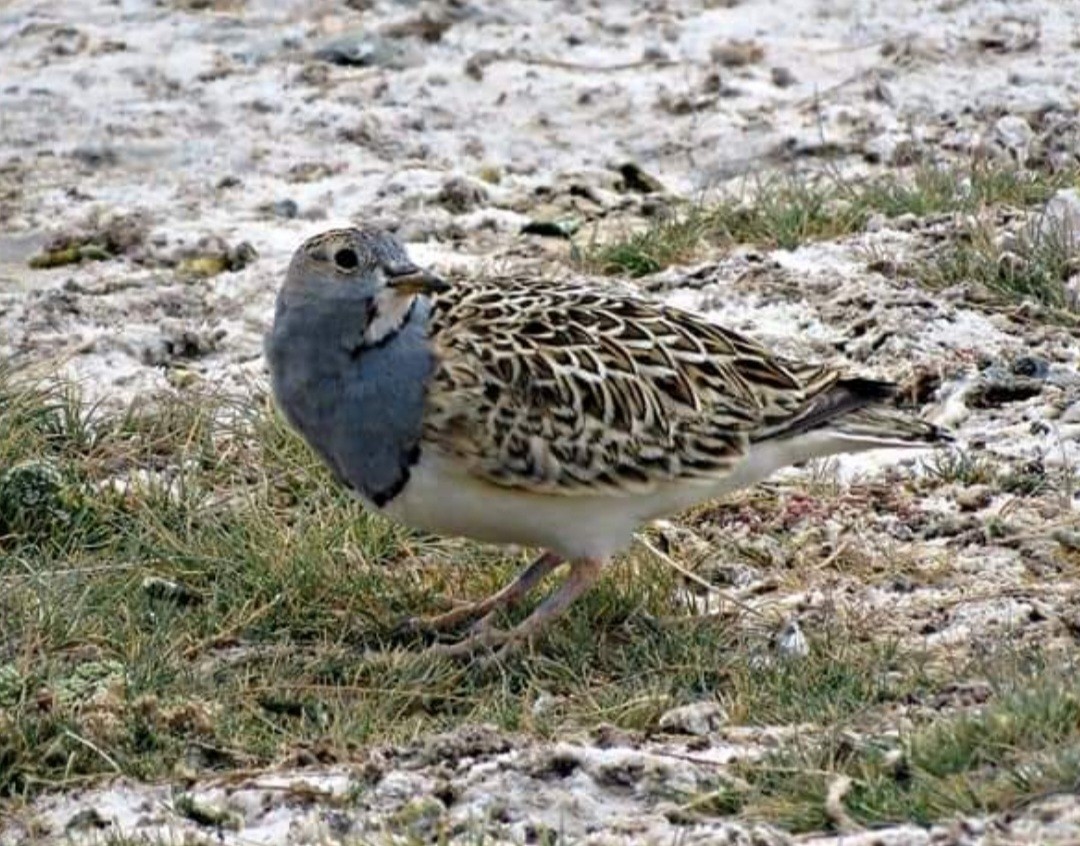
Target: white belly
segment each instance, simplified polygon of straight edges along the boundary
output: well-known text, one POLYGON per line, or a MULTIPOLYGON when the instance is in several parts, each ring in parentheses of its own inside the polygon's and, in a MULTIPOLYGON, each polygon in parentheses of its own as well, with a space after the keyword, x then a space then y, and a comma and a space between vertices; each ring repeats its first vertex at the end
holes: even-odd
POLYGON ((683 480, 662 484, 645 494, 550 495, 496 486, 466 473, 457 462, 429 447, 424 449, 403 490, 380 511, 388 516, 410 526, 441 535, 461 536, 484 542, 540 547, 554 551, 565 558, 589 557, 606 558, 629 545, 637 528, 649 521, 682 511, 693 505, 757 483, 782 467, 814 457, 873 448, 879 444, 860 444, 822 432, 813 432, 802 438, 759 444, 725 477, 706 480, 683 480))
POLYGON ((452 460, 429 448, 423 451, 403 491, 382 509, 383 513, 408 525, 442 535, 461 536, 484 542, 539 547, 552 550, 565 557, 607 557, 629 544, 640 521, 629 497, 577 495, 569 496, 531 493, 521 490, 493 485, 466 473, 452 460))

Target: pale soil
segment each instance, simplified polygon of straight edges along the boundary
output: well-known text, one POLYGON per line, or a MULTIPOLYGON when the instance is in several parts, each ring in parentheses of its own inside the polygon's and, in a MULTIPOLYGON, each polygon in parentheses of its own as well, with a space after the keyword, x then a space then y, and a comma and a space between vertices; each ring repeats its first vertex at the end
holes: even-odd
MULTIPOLYGON (((906 144, 957 157, 979 150, 1017 158, 1069 155, 1080 86, 1080 7, 1054 0, 921 2, 820 2, 559 2, 378 3, 361 13, 337 3, 197 3, 76 0, 64 3, 0 2, 0 354, 23 364, 61 365, 98 398, 129 398, 153 389, 205 380, 233 388, 262 382, 261 340, 288 255, 305 236, 330 226, 370 220, 394 225, 418 259, 454 276, 533 262, 545 272, 566 272, 567 241, 518 234, 528 220, 577 219, 581 243, 639 216, 646 200, 621 186, 616 166, 631 159, 675 193, 694 197, 731 177, 790 161, 870 169, 902 160, 906 144), (110 226, 121 245, 119 259, 31 271, 26 264, 54 235, 110 226), (340 67, 311 57, 327 39, 359 31, 379 37, 379 67, 340 67), (213 235, 230 248, 249 241, 259 256, 240 270, 194 279, 177 265, 222 249, 197 242, 213 235), (449 25, 437 44, 392 29, 425 15, 449 25), (734 38, 747 64, 730 67, 709 51, 734 38)), ((905 232, 890 228, 793 252, 742 250, 646 279, 642 287, 800 355, 845 359, 871 372, 903 379, 922 369, 945 377, 931 411, 1001 461, 1037 460, 1062 477, 1076 465, 1080 402, 1076 338, 1062 329, 972 306, 960 292, 934 297, 867 269, 867 254, 915 255, 934 235, 932 223, 905 232), (986 365, 1005 372, 1023 354, 1049 365, 1036 397, 973 411, 961 399, 986 365)), ((663 785, 707 784, 718 765, 783 741, 787 727, 764 730, 714 729, 708 750, 689 754, 678 739, 605 750, 585 736, 552 746, 468 728, 449 744, 370 752, 380 771, 371 790, 356 790, 356 769, 263 774, 194 790, 206 802, 231 806, 242 826, 219 833, 225 844, 379 842, 395 813, 423 838, 434 816, 465 826, 488 817, 495 794, 507 806, 488 836, 518 843, 545 825, 587 843, 788 843, 791 838, 766 825, 711 819, 687 826, 665 805, 663 785), (424 811, 442 778, 462 791, 449 810, 424 811)), ((1002 637, 1075 646, 1077 573, 1050 531, 1077 524, 1076 501, 1063 493, 1024 499, 993 488, 968 511, 950 486, 898 503, 891 513, 868 513, 898 456, 877 454, 841 465, 853 487, 835 497, 795 550, 772 550, 776 564, 840 538, 837 561, 797 579, 786 573, 761 600, 806 616, 838 606, 927 647, 963 652, 1002 637), (888 551, 899 564, 881 577, 843 538, 888 551), (992 515, 1016 529, 1007 540, 987 541, 977 524, 992 515)), ((170 810, 170 788, 125 784, 47 797, 0 827, 0 843, 19 843, 32 816, 60 841, 73 814, 90 807, 123 830, 180 837, 199 828, 170 810)), ((1012 817, 810 840, 814 843, 1071 843, 1080 840, 1076 802, 1051 798, 1012 817)), ((725 531, 694 528, 715 543, 755 542, 753 527, 734 519, 725 531)))

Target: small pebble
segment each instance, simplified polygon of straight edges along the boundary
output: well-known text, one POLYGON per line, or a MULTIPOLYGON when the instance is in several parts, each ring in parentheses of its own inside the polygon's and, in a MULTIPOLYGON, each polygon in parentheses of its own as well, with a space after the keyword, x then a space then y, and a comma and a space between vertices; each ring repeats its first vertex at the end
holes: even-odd
POLYGON ((543 691, 538 694, 531 707, 530 712, 534 718, 541 718, 553 713, 558 704, 558 699, 549 692, 543 691))
POLYGON ((770 72, 771 81, 779 88, 788 88, 795 84, 797 80, 794 74, 787 67, 778 66, 772 68, 770 72))
POLYGON ((1015 376, 998 372, 988 372, 965 393, 964 401, 968 408, 984 409, 996 407, 1009 403, 1025 400, 1038 395, 1043 391, 1044 384, 1042 380, 1024 376, 1015 376))
POLYGON ((436 197, 437 202, 453 214, 460 214, 468 212, 488 202, 488 191, 483 185, 460 176, 452 176, 443 183, 436 197))
POLYGON ((338 37, 326 42, 316 49, 313 54, 315 58, 336 65, 352 67, 381 67, 391 69, 403 69, 421 64, 423 60, 419 52, 408 43, 365 32, 357 32, 338 37))
POLYGON ((997 140, 1007 149, 1021 157, 1025 157, 1028 149, 1034 137, 1034 132, 1027 120, 1018 115, 1005 115, 997 121, 994 127, 994 134, 997 140))
POLYGON ((793 619, 788 621, 778 635, 775 641, 775 651, 782 658, 803 658, 809 654, 809 644, 798 622, 793 619))
POLYGON ((703 701, 674 708, 661 715, 658 723, 661 730, 668 732, 704 736, 714 733, 728 719, 727 715, 718 703, 711 701, 703 701))
POLYGON ((993 498, 993 491, 988 485, 971 485, 960 490, 954 499, 960 511, 965 512, 977 511, 989 506, 993 498))
POLYGON ((297 203, 291 199, 285 199, 271 203, 268 210, 275 216, 287 219, 292 219, 297 217, 299 213, 299 208, 297 203))
POLYGON ((1064 548, 1071 552, 1080 552, 1080 530, 1065 528, 1060 528, 1055 530, 1051 533, 1051 537, 1064 548))
POLYGON ((1050 368, 1050 363, 1045 359, 1035 356, 1025 355, 1017 358, 1012 364, 1012 371, 1015 375, 1043 379, 1049 374, 1050 368))
POLYGON ((742 67, 760 62, 765 57, 765 49, 755 41, 731 40, 715 44, 710 49, 710 57, 714 63, 727 67, 742 67))
POLYGON ((1062 240, 1071 245, 1080 244, 1080 190, 1073 188, 1060 190, 1048 201, 1039 224, 1039 233, 1047 239, 1062 240))

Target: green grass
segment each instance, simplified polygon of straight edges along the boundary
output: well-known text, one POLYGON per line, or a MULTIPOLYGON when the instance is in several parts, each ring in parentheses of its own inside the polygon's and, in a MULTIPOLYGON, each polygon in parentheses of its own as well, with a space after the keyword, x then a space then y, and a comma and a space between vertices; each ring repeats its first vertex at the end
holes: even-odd
POLYGON ((921 283, 935 290, 959 284, 975 284, 1005 302, 1031 301, 1060 316, 1076 315, 1077 303, 1069 297, 1066 282, 1080 271, 1080 246, 1064 228, 1050 225, 1039 226, 1039 221, 1027 226, 1011 239, 1003 239, 999 230, 984 219, 970 224, 954 239, 919 264, 916 273, 921 283))
POLYGON ((922 461, 922 466, 928 478, 942 484, 957 484, 968 486, 990 483, 996 478, 997 468, 988 454, 955 448, 937 451, 922 461))
POLYGON ((1026 803, 1060 791, 1074 792, 1080 784, 1080 685, 1066 680, 1075 678, 1076 667, 1049 668, 1037 664, 996 681, 994 697, 985 705, 962 714, 923 719, 918 727, 893 738, 860 737, 849 732, 835 732, 742 767, 738 773, 748 785, 740 794, 725 790, 714 797, 699 797, 698 802, 721 802, 744 815, 778 822, 794 832, 832 828, 836 822, 826 805, 829 788, 839 777, 851 778, 851 787, 843 799, 844 810, 856 823, 871 827, 904 822, 925 824, 959 815, 981 814, 1018 809, 1026 803))
POLYGON ((671 265, 689 260, 705 244, 715 240, 715 231, 709 213, 699 208, 692 208, 678 215, 661 219, 643 231, 634 233, 612 243, 603 245, 593 245, 580 256, 585 268, 603 273, 628 275, 638 277, 657 272, 671 265))
MULTIPOLYGON (((795 661, 763 660, 773 628, 756 619, 698 615, 675 599, 678 574, 644 552, 628 555, 531 650, 491 668, 432 659, 395 633, 401 617, 443 609, 442 595, 477 598, 501 586, 526 559, 470 544, 424 536, 368 515, 342 491, 257 392, 244 398, 186 394, 111 412, 85 405, 69 388, 0 374, 0 801, 63 789, 117 773, 140 780, 198 776, 264 767, 297 755, 349 761, 367 744, 404 741, 467 724, 486 723, 539 738, 562 737, 606 725, 655 732, 661 714, 674 706, 708 699, 719 700, 734 726, 812 726, 794 752, 739 771, 748 791, 686 798, 695 813, 758 815, 797 829, 821 826, 822 771, 856 776, 852 813, 865 820, 936 818, 980 801, 997 806, 1072 778, 1069 761, 1040 757, 1071 741, 1073 702, 1032 683, 1032 700, 1005 691, 999 707, 1019 721, 1008 738, 1016 753, 998 774, 986 775, 986 762, 1004 730, 989 716, 973 727, 949 721, 941 737, 919 734, 906 741, 911 771, 936 780, 891 783, 878 747, 847 750, 837 738, 852 730, 874 738, 890 713, 959 679, 985 676, 982 665, 939 667, 920 651, 901 647, 869 622, 829 615, 809 631, 810 655, 795 661), (988 789, 982 800, 960 791, 965 783, 988 789), (932 791, 940 782, 953 791, 942 800, 932 791), (538 713, 534 706, 541 694, 554 704, 538 713), (1024 777, 1033 761, 1045 768, 1024 777)), ((206 809, 181 803, 181 812, 201 817, 206 809)))
POLYGON ((583 267, 593 272, 642 276, 691 259, 708 247, 752 244, 770 248, 791 249, 808 242, 842 237, 862 230, 873 215, 880 214, 890 219, 909 214, 919 217, 952 212, 974 213, 999 204, 1027 208, 1044 202, 1059 188, 1080 184, 1080 175, 1072 172, 1048 173, 978 160, 966 166, 920 166, 908 171, 861 178, 845 178, 831 171, 812 176, 783 175, 754 181, 718 203, 694 205, 609 243, 593 244, 581 251, 583 267))

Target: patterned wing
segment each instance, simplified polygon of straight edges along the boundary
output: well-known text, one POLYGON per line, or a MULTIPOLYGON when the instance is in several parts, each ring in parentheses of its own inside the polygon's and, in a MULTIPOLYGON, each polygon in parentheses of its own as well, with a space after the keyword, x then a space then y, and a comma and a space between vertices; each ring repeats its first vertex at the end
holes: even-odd
MULTIPOLYGON (((805 381, 758 344, 693 315, 650 302, 584 288, 502 278, 457 286, 436 300, 431 335, 441 359, 429 387, 424 439, 463 461, 471 473, 499 485, 555 494, 646 492, 659 482, 680 479, 714 479, 724 475, 745 453, 754 431, 794 415, 806 402, 805 381)), ((836 376, 817 370, 815 390, 823 390, 836 376)))

